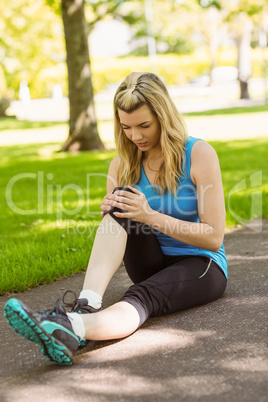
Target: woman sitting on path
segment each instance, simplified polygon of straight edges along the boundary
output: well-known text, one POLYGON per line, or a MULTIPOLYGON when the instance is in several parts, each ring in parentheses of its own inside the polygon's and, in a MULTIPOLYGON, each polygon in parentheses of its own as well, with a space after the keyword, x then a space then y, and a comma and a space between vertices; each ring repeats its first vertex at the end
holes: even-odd
POLYGON ((42 353, 49 359, 59 364, 71 364, 73 355, 85 340, 106 340, 123 338, 135 332, 149 317, 165 315, 214 301, 224 293, 227 282, 227 264, 223 244, 225 221, 225 206, 219 162, 215 150, 204 141, 188 136, 182 117, 177 110, 163 82, 153 73, 130 73, 118 88, 114 100, 115 137, 118 155, 110 164, 107 182, 107 194, 101 204, 102 220, 96 234, 82 291, 72 306, 71 312, 66 313, 59 299, 52 310, 36 312, 17 299, 10 299, 5 306, 5 315, 9 323, 17 333, 40 345, 42 353), (120 301, 105 309, 101 309, 103 295, 112 277, 123 260, 128 274, 134 284, 128 289, 120 301))

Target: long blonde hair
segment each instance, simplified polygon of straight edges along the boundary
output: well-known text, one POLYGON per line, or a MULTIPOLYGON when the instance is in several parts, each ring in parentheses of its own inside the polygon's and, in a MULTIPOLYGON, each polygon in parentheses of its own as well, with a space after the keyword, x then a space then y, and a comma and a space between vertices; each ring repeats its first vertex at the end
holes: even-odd
POLYGON ((161 129, 160 143, 163 157, 163 161, 156 175, 155 184, 162 194, 167 189, 175 195, 178 184, 178 180, 183 174, 182 164, 184 164, 184 152, 186 141, 188 136, 186 126, 182 117, 171 98, 164 84, 158 76, 152 73, 142 72, 133 72, 126 77, 117 90, 114 99, 114 118, 115 140, 117 149, 120 159, 117 175, 117 179, 119 186, 135 185, 140 181, 142 153, 138 148, 125 134, 119 119, 118 110, 130 113, 145 105, 157 116, 161 129))

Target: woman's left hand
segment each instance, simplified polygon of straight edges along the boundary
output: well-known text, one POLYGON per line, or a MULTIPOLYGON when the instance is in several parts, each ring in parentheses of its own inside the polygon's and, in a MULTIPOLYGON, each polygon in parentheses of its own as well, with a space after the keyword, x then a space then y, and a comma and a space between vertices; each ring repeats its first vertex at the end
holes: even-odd
POLYGON ((124 210, 124 212, 114 212, 114 215, 120 218, 128 218, 138 222, 146 223, 149 215, 152 215, 155 211, 151 209, 145 196, 145 195, 134 187, 128 186, 134 193, 122 190, 118 190, 113 194, 109 196, 110 201, 109 202, 110 205, 124 210))

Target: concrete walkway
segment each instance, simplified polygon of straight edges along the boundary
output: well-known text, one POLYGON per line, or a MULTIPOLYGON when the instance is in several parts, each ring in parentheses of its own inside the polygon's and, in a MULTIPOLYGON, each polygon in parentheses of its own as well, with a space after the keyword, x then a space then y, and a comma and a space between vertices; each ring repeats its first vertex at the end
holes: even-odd
MULTIPOLYGON (((0 373, 0 402, 28 401, 75 402, 83 401, 102 402, 120 401, 155 402, 169 401, 236 402, 268 402, 268 362, 267 329, 268 239, 268 222, 265 221, 261 233, 247 228, 236 230, 226 235, 225 244, 229 265, 230 276, 226 294, 219 300, 205 306, 160 318, 150 319, 141 329, 131 336, 123 340, 115 342, 96 342, 91 344, 86 352, 77 356, 74 365, 66 368, 54 365, 46 360, 39 352, 39 347, 15 334, 9 327, 1 314, 0 321, 0 331, 1 335, 0 354, 1 358, 0 373)), ((49 285, 48 284, 16 296, 36 309, 48 308, 66 289, 72 289, 79 293, 85 274, 79 274, 49 285)), ((130 283, 123 268, 120 268, 109 287, 105 299, 105 306, 119 299, 130 283)), ((1 312, 9 297, 0 297, 1 312)))

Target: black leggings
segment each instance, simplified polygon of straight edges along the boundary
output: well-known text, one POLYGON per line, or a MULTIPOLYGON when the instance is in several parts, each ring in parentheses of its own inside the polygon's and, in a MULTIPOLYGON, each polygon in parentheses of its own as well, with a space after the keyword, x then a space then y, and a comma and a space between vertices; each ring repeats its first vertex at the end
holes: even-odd
MULTIPOLYGON (((226 277, 221 269, 214 261, 207 257, 199 256, 173 256, 163 254, 153 228, 147 225, 129 219, 116 217, 113 213, 117 211, 122 212, 119 208, 112 207, 108 212, 126 231, 128 235, 126 248, 124 258, 125 267, 129 276, 134 283, 127 291, 121 300, 132 304, 138 311, 140 318, 140 326, 145 322, 148 317, 165 315, 208 303, 217 299, 224 293, 227 283, 226 277)), ((113 190, 122 189, 132 191, 126 188, 118 187, 113 190)))

